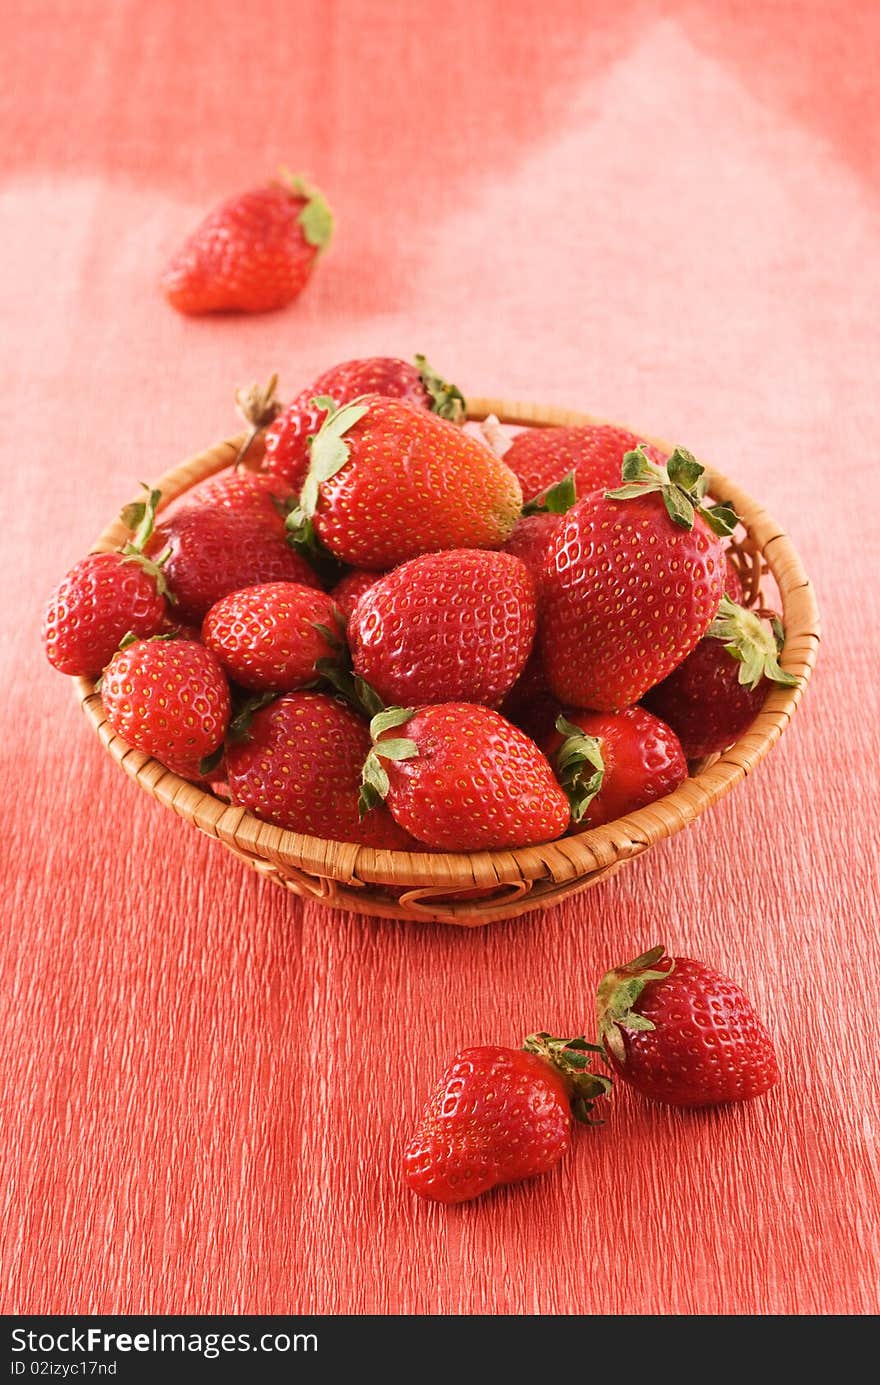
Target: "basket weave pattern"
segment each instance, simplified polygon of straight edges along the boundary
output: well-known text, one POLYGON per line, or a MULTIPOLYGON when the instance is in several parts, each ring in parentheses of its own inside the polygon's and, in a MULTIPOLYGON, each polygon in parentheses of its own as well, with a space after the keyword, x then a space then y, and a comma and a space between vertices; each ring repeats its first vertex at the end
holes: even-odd
MULTIPOLYGON (((76 679, 77 694, 86 716, 109 754, 143 790, 225 846, 260 875, 299 895, 366 914, 475 926, 552 905, 607 878, 629 860, 684 827, 743 779, 780 738, 802 696, 819 648, 819 616, 812 587, 791 541, 760 505, 717 472, 709 471, 711 495, 731 501, 780 592, 786 637, 781 665, 801 679, 797 687, 773 687, 751 728, 725 753, 707 764, 670 795, 611 824, 536 847, 465 854, 394 852, 300 835, 273 826, 170 772, 159 762, 128 746, 107 724, 100 696, 89 679, 76 679)), ((200 481, 232 464, 242 441, 239 437, 219 443, 178 466, 154 483, 162 492, 162 508, 200 481)), ((488 399, 469 400, 469 417, 480 419, 492 412, 509 424, 539 426, 576 425, 603 421, 575 411, 488 399)), ((101 533, 93 551, 118 549, 131 535, 118 519, 101 533)), ((672 447, 657 438, 648 438, 668 452, 672 447)))

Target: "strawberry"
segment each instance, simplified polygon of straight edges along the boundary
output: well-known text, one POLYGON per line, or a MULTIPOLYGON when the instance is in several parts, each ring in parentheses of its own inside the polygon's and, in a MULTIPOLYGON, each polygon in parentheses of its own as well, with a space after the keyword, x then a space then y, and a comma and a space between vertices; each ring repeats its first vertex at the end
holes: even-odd
POLYGON ((161 761, 167 768, 188 779, 202 778, 203 761, 213 756, 222 743, 230 715, 230 697, 226 679, 215 655, 200 644, 184 639, 161 637, 130 643, 114 656, 103 675, 101 698, 111 728, 131 746, 161 761))
POLYGON ((593 1101, 610 1090, 609 1080, 590 1071, 591 1053, 598 1050, 581 1038, 562 1040, 541 1032, 528 1037, 522 1049, 494 1046, 471 1047, 458 1053, 440 1079, 403 1156, 403 1176, 410 1188, 421 1197, 451 1205, 473 1199, 499 1185, 516 1183, 548 1171, 563 1159, 571 1145, 572 1116, 589 1125, 593 1101))
POLYGON ((556 535, 562 520, 562 515, 543 512, 523 515, 512 534, 503 547, 503 552, 513 555, 527 567, 537 582, 541 582, 547 562, 549 545, 552 537, 556 535))
POLYGON ((164 568, 170 587, 177 600, 176 614, 185 622, 200 622, 210 608, 222 597, 236 590, 269 582, 294 582, 313 587, 319 586, 318 578, 305 560, 291 550, 284 536, 256 514, 193 505, 184 508, 157 528, 147 548, 148 555, 170 549, 164 568))
POLYGON ((573 471, 578 495, 583 496, 595 490, 615 485, 619 481, 624 454, 641 446, 649 459, 662 466, 666 459, 665 454, 651 444, 640 443, 637 436, 624 429, 604 424, 589 424, 570 427, 532 428, 517 434, 503 453, 504 460, 519 479, 525 499, 530 501, 573 471))
POLYGON ((560 703, 548 686, 540 649, 536 646, 532 651, 522 673, 501 704, 500 711, 505 718, 524 731, 532 739, 540 745, 552 734, 560 709, 560 703))
POLYGON ((309 438, 318 432, 329 410, 314 403, 316 397, 330 397, 338 408, 364 394, 374 394, 401 399, 419 408, 432 411, 454 423, 463 421, 466 407, 464 397, 456 386, 447 383, 433 369, 423 355, 416 355, 412 364, 397 358, 377 357, 344 362, 325 371, 312 386, 302 391, 269 428, 265 438, 265 468, 283 479, 296 491, 301 490, 309 465, 309 438))
POLYGON ((550 686, 564 705, 615 711, 632 704, 683 661, 704 634, 718 610, 726 579, 725 556, 718 535, 731 532, 737 517, 725 507, 704 508, 702 500, 704 468, 688 453, 677 448, 664 469, 650 462, 640 449, 627 454, 623 470, 624 485, 613 491, 595 492, 573 505, 551 542, 542 585, 543 655, 550 686))
POLYGON ((539 498, 530 502, 523 507, 522 516, 504 547, 504 551, 520 559, 529 569, 540 587, 547 560, 550 540, 558 531, 562 516, 570 510, 578 497, 573 474, 568 474, 550 488, 539 498))
POLYGON ((386 569, 423 553, 446 548, 499 548, 510 535, 520 514, 521 495, 515 476, 485 446, 442 418, 398 400, 369 395, 330 413, 311 445, 309 472, 301 492, 299 509, 287 521, 299 544, 308 545, 312 532, 337 559, 361 568, 386 569))
POLYGON ((226 471, 185 493, 184 504, 180 508, 198 506, 228 510, 233 513, 244 513, 258 516, 266 526, 275 530, 283 536, 285 532, 285 519, 291 494, 288 486, 276 476, 239 469, 226 471))
POLYGON ((453 549, 414 558, 378 581, 361 597, 351 618, 348 631, 354 669, 386 703, 411 704, 463 701, 498 705, 521 673, 534 641, 537 613, 535 582, 525 565, 507 553, 453 549))
POLYGON ((228 788, 233 801, 279 827, 314 836, 387 848, 420 849, 383 808, 361 820, 358 805, 361 770, 371 742, 365 723, 338 699, 320 692, 298 691, 286 695, 255 711, 244 739, 229 741, 226 754, 228 788))
MULTIPOLYGON (((799 680, 779 666, 777 638, 755 612, 744 609, 725 596, 706 636, 677 668, 645 696, 645 704, 675 730, 689 760, 718 753, 728 748, 746 730, 760 710, 773 683, 795 687, 799 680)), ((780 645, 784 638, 777 621, 780 645)))
POLYGON ((460 390, 442 378, 428 362, 424 355, 416 354, 413 364, 397 358, 378 357, 346 361, 327 370, 316 379, 312 387, 314 395, 330 396, 338 407, 366 394, 375 394, 400 399, 455 423, 463 422, 466 411, 466 402, 460 390))
POLYGON ((385 574, 363 570, 353 569, 344 576, 332 589, 330 594, 347 623, 362 595, 379 581, 385 574))
POLYGON ((96 678, 112 657, 126 633, 145 638, 162 632, 168 615, 167 585, 162 568, 165 557, 158 551, 154 562, 144 556, 143 549, 152 534, 159 491, 147 491, 147 499, 123 510, 122 519, 137 532, 121 552, 92 553, 74 565, 53 593, 43 614, 42 639, 48 660, 57 670, 69 675, 96 678))
POLYGON ((677 1106, 692 1107, 752 1099, 765 1093, 778 1079, 778 1065, 771 1040, 747 996, 734 982, 696 960, 669 957, 660 945, 628 964, 608 972, 598 987, 597 1008, 600 1036, 609 1065, 618 1077, 649 1098, 677 1106))
POLYGON ((206 614, 202 628, 203 642, 216 654, 228 677, 241 687, 252 691, 289 692, 315 682, 317 677, 315 666, 318 660, 337 660, 341 644, 342 617, 332 600, 322 592, 290 581, 260 585, 233 592, 219 600, 206 614))
POLYGON ((616 714, 568 710, 558 717, 555 730, 542 745, 571 801, 572 822, 583 829, 600 826, 669 794, 687 778, 687 764, 676 734, 663 722, 640 707, 632 707, 616 714))
POLYGON ((438 850, 469 851, 531 845, 561 836, 569 824, 569 806, 548 762, 533 741, 490 708, 460 702, 430 706, 416 712, 408 708, 392 708, 372 718, 370 729, 374 747, 364 763, 362 809, 367 810, 384 798, 397 822, 417 839, 438 850))
POLYGON ((262 312, 280 308, 294 300, 303 290, 319 254, 327 247, 333 231, 332 213, 322 194, 285 170, 276 182, 230 197, 209 213, 177 252, 160 278, 160 287, 171 305, 183 314, 196 315, 220 311, 262 312))

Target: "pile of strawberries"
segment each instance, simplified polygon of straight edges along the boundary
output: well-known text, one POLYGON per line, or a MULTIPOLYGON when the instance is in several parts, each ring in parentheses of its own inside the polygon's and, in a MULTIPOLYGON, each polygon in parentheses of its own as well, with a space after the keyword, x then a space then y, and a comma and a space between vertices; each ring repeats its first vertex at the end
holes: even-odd
POLYGON ((107 720, 123 739, 190 780, 204 782, 267 821, 300 833, 387 848, 469 851, 537 844, 611 820, 671 792, 688 774, 688 760, 723 750, 741 734, 761 706, 770 681, 794 682, 777 663, 781 630, 741 604, 741 582, 725 543, 738 521, 728 506, 707 504, 703 467, 683 448, 666 457, 624 430, 599 425, 525 430, 512 438, 490 421, 480 435, 465 429, 463 397, 417 356, 414 364, 386 357, 345 363, 323 374, 281 411, 268 390, 245 400, 253 434, 270 419, 258 470, 240 465, 195 488, 157 521, 157 491, 123 513, 133 537, 120 552, 88 555, 67 574, 48 603, 43 632, 48 659, 62 672, 99 679, 107 720))

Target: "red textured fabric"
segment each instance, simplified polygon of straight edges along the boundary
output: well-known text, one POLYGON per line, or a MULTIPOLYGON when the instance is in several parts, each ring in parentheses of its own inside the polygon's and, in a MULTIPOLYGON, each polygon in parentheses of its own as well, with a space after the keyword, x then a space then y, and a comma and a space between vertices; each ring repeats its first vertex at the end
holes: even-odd
POLYGON ((2 1306, 5 1311, 472 1313, 877 1313, 877 984, 878 545, 868 496, 875 476, 880 93, 866 58, 880 40, 877 5, 796 0, 751 9, 734 0, 633 0, 613 6, 530 0, 518 6, 450 0, 442 14, 357 1, 258 5, 31 0, 3 33, 9 81, 0 84, 4 437, 3 619, 4 935, 0 950, 2 1306), (682 443, 757 494, 794 539, 817 586, 826 634, 816 678, 790 730, 753 776, 707 815, 591 893, 548 913, 474 932, 361 918, 287 898, 138 790, 110 763, 38 646, 40 611, 51 589, 140 483, 233 429, 232 389, 278 370, 286 398, 338 359, 419 351, 466 391, 575 406, 682 443), (593 986, 606 969, 659 942, 729 973, 752 997, 779 1047, 781 1083, 749 1107, 692 1114, 655 1108, 622 1090, 602 1128, 579 1131, 570 1157, 545 1178, 454 1210, 417 1202, 399 1178, 400 1155, 436 1076, 460 1047, 591 1027, 593 986), (338 234, 298 304, 270 317, 183 319, 155 288, 164 261, 212 204, 285 164, 315 177, 338 213, 338 234))

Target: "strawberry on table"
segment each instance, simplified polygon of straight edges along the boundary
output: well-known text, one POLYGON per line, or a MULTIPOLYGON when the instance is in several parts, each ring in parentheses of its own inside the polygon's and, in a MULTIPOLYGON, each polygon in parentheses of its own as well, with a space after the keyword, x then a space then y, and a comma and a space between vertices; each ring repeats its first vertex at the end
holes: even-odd
POLYGON ((338 408, 365 394, 375 394, 398 399, 457 423, 464 419, 466 404, 460 389, 442 379, 422 355, 416 355, 413 363, 390 357, 373 357, 343 362, 323 372, 311 386, 303 390, 281 413, 265 435, 265 469, 283 479, 297 492, 301 489, 309 466, 309 438, 318 432, 329 411, 315 404, 315 398, 330 398, 338 408))
POLYGON ((161 761, 167 768, 188 779, 202 779, 205 760, 213 756, 222 743, 231 714, 228 684, 215 654, 193 640, 162 637, 132 642, 115 655, 104 673, 100 696, 109 724, 129 745, 161 761))
POLYGON ((639 449, 626 455, 621 488, 591 493, 573 506, 551 540, 542 586, 542 648, 549 684, 564 705, 600 710, 619 710, 634 703, 684 659, 706 632, 718 609, 726 580, 725 554, 719 535, 731 533, 737 518, 729 509, 703 506, 704 469, 686 450, 676 449, 665 468, 657 467, 639 449))
POLYGON ((173 258, 161 277, 160 286, 170 304, 183 314, 196 315, 220 311, 263 312, 283 307, 301 294, 312 272, 318 255, 327 247, 333 231, 332 213, 323 195, 299 177, 283 171, 277 180, 225 200, 204 218, 173 258))
POLYGON ((600 1037, 608 1062, 616 1076, 649 1098, 678 1106, 693 1107, 754 1099, 769 1090, 778 1079, 778 1065, 772 1041, 747 996, 733 981, 696 960, 669 957, 661 945, 630 962, 607 973, 598 987, 597 1010, 600 1037))
POLYGON ((503 454, 504 460, 517 475, 525 498, 530 501, 572 472, 578 495, 583 496, 595 490, 613 486, 619 482, 624 455, 641 446, 647 457, 661 466, 666 460, 665 454, 651 444, 641 443, 637 436, 624 429, 603 423, 563 427, 530 428, 516 435, 503 454))
POLYGON ((602 713, 568 709, 558 717, 554 731, 542 746, 570 799, 573 826, 580 830, 596 827, 632 812, 668 794, 687 778, 687 762, 677 736, 664 722, 639 706, 616 713, 602 713))
POLYGON ((290 692, 317 681, 316 663, 320 660, 338 660, 342 643, 342 616, 332 599, 322 592, 291 581, 247 587, 223 597, 209 610, 202 625, 202 640, 217 656, 228 677, 243 688, 258 692, 290 692))
POLYGON ((560 837, 569 825, 569 803, 545 757, 531 739, 490 708, 467 703, 446 703, 421 709, 391 708, 373 718, 370 730, 374 745, 364 765, 361 806, 368 818, 371 807, 384 799, 397 822, 416 838, 435 849, 461 852, 531 845, 560 837))
POLYGON ((523 670, 534 640, 537 617, 536 585, 527 567, 508 553, 463 549, 451 549, 414 558, 378 581, 361 597, 351 617, 348 631, 354 669, 386 703, 415 704, 461 701, 498 705, 523 670))
POLYGON ((447 548, 499 548, 511 534, 520 515, 521 495, 515 476, 487 447, 444 419, 396 399, 369 395, 329 413, 311 445, 309 471, 301 491, 299 508, 290 515, 288 525, 300 544, 307 544, 312 531, 337 559, 360 568, 384 570, 426 552, 447 548))
MULTIPOLYGON (((772 685, 797 686, 798 678, 784 671, 778 662, 779 646, 776 632, 754 612, 741 607, 725 596, 706 636, 675 670, 644 697, 645 705, 674 729, 689 760, 718 753, 728 748, 747 730, 760 710, 772 685)), ((781 626, 777 625, 780 644, 782 639, 781 626)))
POLYGON ((125 508, 121 518, 137 532, 121 552, 92 553, 79 561, 64 577, 48 602, 43 618, 42 637, 47 658, 56 669, 68 675, 96 678, 112 657, 125 634, 148 637, 162 632, 168 615, 168 585, 162 568, 166 557, 158 548, 153 559, 146 557, 143 551, 152 534, 160 491, 148 490, 146 500, 125 508))
POLYGON ((441 1077, 403 1156, 404 1181, 419 1197, 454 1205, 480 1196, 496 1186, 516 1183, 549 1171, 563 1159, 571 1145, 572 1117, 588 1125, 594 1100, 610 1091, 610 1081, 590 1071, 591 1054, 599 1050, 581 1038, 562 1040, 541 1032, 527 1037, 523 1049, 495 1046, 472 1047, 459 1052, 441 1077))
POLYGON ((229 739, 226 754, 228 788, 233 801, 279 827, 313 836, 394 849, 420 849, 382 807, 361 819, 358 805, 362 767, 370 748, 370 736, 365 723, 338 699, 321 692, 299 691, 285 695, 256 711, 242 739, 229 739))
POLYGON ((157 528, 147 548, 147 554, 169 552, 164 567, 169 586, 177 600, 176 613, 184 622, 200 623, 209 610, 221 597, 243 588, 270 582, 294 582, 313 587, 320 586, 316 573, 299 554, 293 552, 284 536, 258 514, 193 504, 183 508, 157 528))

